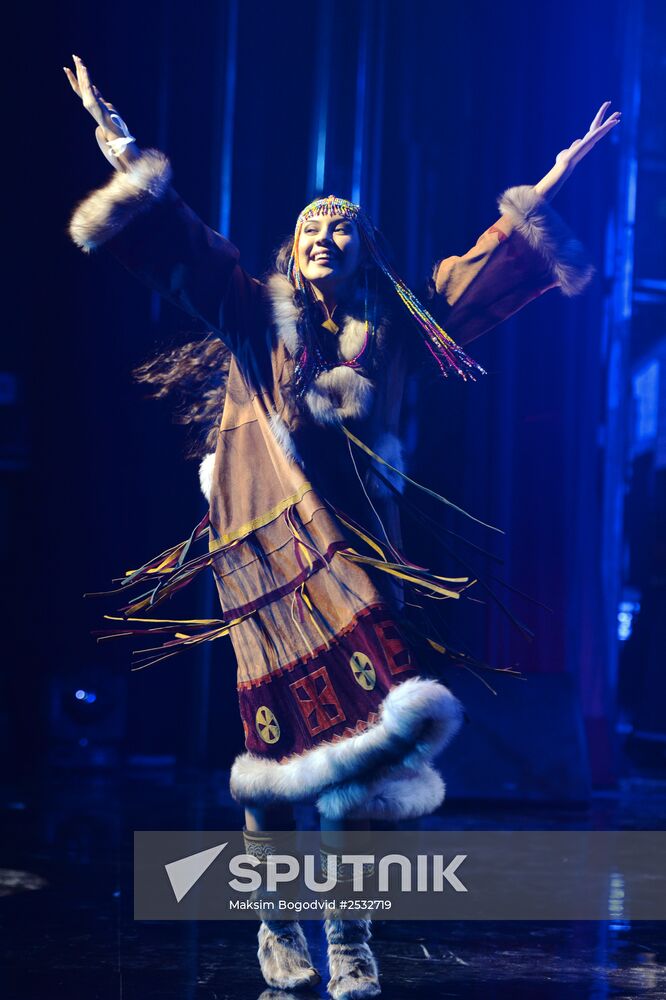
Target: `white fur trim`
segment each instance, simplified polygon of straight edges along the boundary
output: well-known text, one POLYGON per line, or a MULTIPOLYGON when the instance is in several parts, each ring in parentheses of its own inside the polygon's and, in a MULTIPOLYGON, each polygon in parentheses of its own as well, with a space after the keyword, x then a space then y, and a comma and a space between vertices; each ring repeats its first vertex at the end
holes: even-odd
POLYGON ((286 276, 279 273, 272 273, 266 282, 273 309, 273 315, 278 334, 291 354, 295 355, 299 346, 299 340, 297 330, 297 323, 300 311, 294 300, 294 289, 286 276))
POLYGON ((351 361, 358 355, 363 347, 366 336, 366 322, 349 316, 344 323, 342 329, 338 335, 338 352, 340 357, 346 361, 351 361))
MULTIPOLYGON (((374 383, 356 370, 342 364, 319 375, 305 397, 305 402, 313 419, 320 424, 335 424, 342 420, 363 417, 369 413, 374 396, 374 383)), ((274 273, 267 280, 267 288, 272 307, 274 321, 278 335, 292 356, 298 352, 300 341, 297 327, 300 310, 294 299, 294 289, 285 275, 274 273)), ((351 360, 359 354, 365 339, 365 322, 348 315, 338 336, 338 355, 341 361, 351 360)))
POLYGON ((106 185, 89 194, 75 208, 69 224, 69 236, 85 252, 90 252, 116 235, 138 214, 148 209, 165 195, 171 180, 171 167, 168 159, 160 150, 148 149, 135 161, 126 172, 115 172, 106 185))
POLYGON ((376 797, 375 807, 387 816, 388 810, 400 810, 403 794, 406 814, 415 816, 421 808, 427 809, 444 790, 430 773, 423 775, 423 767, 445 747, 461 727, 462 707, 448 689, 434 678, 412 677, 392 688, 381 703, 379 720, 363 732, 335 742, 327 742, 281 762, 249 752, 238 756, 231 769, 230 786, 232 795, 239 803, 262 805, 283 801, 295 802, 321 799, 322 808, 340 812, 347 808, 360 810, 369 792, 376 797), (408 771, 418 772, 418 777, 410 777, 408 771))
MULTIPOLYGON (((391 465, 400 472, 405 472, 402 441, 394 434, 387 432, 382 434, 372 448, 379 456, 383 458, 391 465)), ((373 459, 370 469, 375 469, 396 488, 402 494, 405 488, 405 481, 402 476, 373 459)), ((370 474, 368 478, 367 487, 369 494, 374 498, 389 497, 394 494, 375 476, 370 474)))
POLYGON ((321 816, 334 820, 365 817, 374 819, 397 820, 419 817, 432 814, 443 802, 445 795, 445 785, 439 773, 427 763, 417 769, 399 768, 389 770, 386 775, 369 782, 358 781, 334 788, 321 795, 315 803, 321 816))
POLYGON ((314 968, 304 933, 299 923, 293 920, 286 922, 279 919, 271 919, 273 911, 268 909, 258 913, 262 917, 258 933, 258 948, 257 955, 264 980, 272 988, 263 992, 260 998, 273 997, 281 997, 285 1000, 295 995, 290 991, 313 985, 320 981, 320 976, 314 968))
POLYGON ((208 502, 210 502, 212 490, 212 479, 215 456, 215 453, 210 453, 202 460, 199 466, 199 480, 201 491, 208 502))
POLYGON ((354 998, 369 998, 378 996, 381 991, 378 963, 368 943, 372 936, 370 914, 359 919, 349 919, 349 911, 341 907, 327 909, 324 922, 325 934, 327 945, 327 958, 330 977, 327 986, 328 995, 336 1000, 354 1000, 354 998))
POLYGON ((582 245, 561 218, 539 194, 529 184, 508 188, 497 200, 501 213, 509 216, 520 234, 525 238, 531 247, 539 252, 545 258, 554 277, 560 285, 562 293, 569 297, 579 294, 591 279, 594 273, 594 267, 588 259, 582 245))
POLYGON ((370 380, 352 368, 340 365, 322 373, 317 377, 305 397, 308 408, 315 421, 322 424, 332 424, 343 420, 364 417, 369 411, 373 397, 374 385, 370 380))

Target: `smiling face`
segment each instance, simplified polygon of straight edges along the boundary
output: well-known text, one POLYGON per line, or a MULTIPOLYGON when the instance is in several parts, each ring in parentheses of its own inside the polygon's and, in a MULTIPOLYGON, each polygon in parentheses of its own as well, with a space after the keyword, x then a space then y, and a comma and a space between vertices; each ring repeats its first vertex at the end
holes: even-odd
POLYGON ((301 230, 297 250, 299 268, 303 277, 321 292, 342 291, 356 272, 362 257, 362 243, 357 224, 352 220, 339 215, 316 215, 304 222, 301 230))

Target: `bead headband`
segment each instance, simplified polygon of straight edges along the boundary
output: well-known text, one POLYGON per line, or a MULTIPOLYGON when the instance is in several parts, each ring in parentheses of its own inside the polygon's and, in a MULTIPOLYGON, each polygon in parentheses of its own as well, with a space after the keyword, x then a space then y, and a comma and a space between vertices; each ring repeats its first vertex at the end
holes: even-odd
POLYGON ((297 218, 292 249, 288 264, 287 275, 292 285, 301 292, 306 292, 306 283, 298 263, 297 249, 304 224, 315 216, 337 216, 352 220, 356 223, 365 246, 374 262, 390 281, 399 297, 419 327, 425 343, 438 365, 442 374, 446 376, 452 371, 464 379, 474 380, 476 374, 486 374, 485 370, 464 352, 439 325, 395 271, 376 239, 376 230, 365 211, 358 205, 345 199, 331 195, 313 201, 306 206, 297 218))

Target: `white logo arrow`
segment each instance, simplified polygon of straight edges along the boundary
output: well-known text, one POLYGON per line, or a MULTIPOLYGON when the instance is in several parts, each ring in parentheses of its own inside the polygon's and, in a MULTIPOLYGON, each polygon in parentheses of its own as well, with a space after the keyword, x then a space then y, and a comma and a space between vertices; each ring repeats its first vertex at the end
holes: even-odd
POLYGON ((174 861, 165 865, 166 872, 178 903, 179 903, 206 871, 226 846, 228 842, 174 861))

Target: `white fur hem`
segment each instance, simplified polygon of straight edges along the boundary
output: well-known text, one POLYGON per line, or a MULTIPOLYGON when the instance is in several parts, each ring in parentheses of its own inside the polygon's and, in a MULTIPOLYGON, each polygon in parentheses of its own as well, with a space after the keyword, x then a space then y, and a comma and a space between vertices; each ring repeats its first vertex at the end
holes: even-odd
POLYGON ((406 767, 390 769, 383 775, 370 782, 357 781, 338 786, 324 793, 317 799, 316 806, 321 816, 335 820, 350 818, 365 818, 397 821, 431 815, 442 803, 445 796, 445 785, 439 773, 427 763, 414 770, 406 767))
POLYGON ((555 279, 559 284, 564 295, 569 297, 579 294, 590 281, 594 273, 594 267, 588 259, 582 245, 561 218, 530 184, 508 188, 497 200, 501 213, 509 216, 518 231, 527 241, 531 247, 539 252, 546 260, 555 279))
POLYGON ((90 252, 116 235, 139 213, 145 211, 165 195, 171 180, 171 167, 168 158, 159 150, 147 149, 132 164, 128 171, 114 173, 106 185, 92 192, 77 205, 69 223, 69 236, 85 252, 90 252))
POLYGON ((444 783, 428 763, 454 738, 461 725, 462 706, 446 687, 434 679, 413 677, 392 688, 383 701, 378 722, 359 734, 334 742, 328 742, 281 762, 249 752, 237 756, 231 770, 230 787, 233 798, 243 805, 267 805, 272 803, 314 801, 323 813, 338 817, 355 814, 396 819, 426 815, 439 805, 444 795, 444 783))

